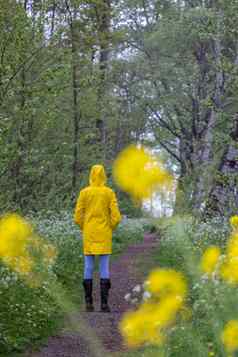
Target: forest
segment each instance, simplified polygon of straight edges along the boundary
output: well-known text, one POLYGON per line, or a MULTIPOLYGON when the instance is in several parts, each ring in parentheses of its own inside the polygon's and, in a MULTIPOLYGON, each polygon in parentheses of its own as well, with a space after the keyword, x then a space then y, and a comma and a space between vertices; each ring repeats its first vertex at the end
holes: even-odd
POLYGON ((238 349, 238 314, 236 301, 238 297, 238 99, 238 0, 0 0, 0 226, 0 357, 110 356, 114 354, 127 357, 185 357, 193 355, 197 357, 236 357, 238 349), (116 281, 111 300, 123 308, 106 316, 85 317, 88 327, 77 316, 81 314, 83 262, 81 234, 72 219, 79 191, 87 185, 90 168, 95 164, 104 165, 109 185, 116 193, 122 218, 113 238, 112 270, 116 281), (55 333, 59 334, 58 348, 49 342, 48 349, 36 355, 32 349, 41 349, 42 343, 55 333), (60 332, 66 317, 73 334, 70 338, 60 332), (115 166, 118 162, 123 174, 124 185, 115 176, 115 166), (159 215, 152 216, 153 198, 162 208, 159 215), (123 162, 121 154, 126 152, 133 155, 123 162), (96 328, 99 324, 105 328, 106 337, 96 328), (118 328, 128 348, 124 348, 118 333, 118 328), (126 265, 131 259, 133 263, 132 272, 126 265), (161 191, 158 186, 168 180, 161 191), (134 313, 122 315, 132 308, 134 313), (144 198, 148 208, 144 212, 144 198))
POLYGON ((237 180, 238 126, 236 93, 238 84, 237 1, 184 1, 132 0, 52 1, 42 0, 8 1, 2 0, 0 16, 1 38, 0 84, 1 126, 1 210, 39 211, 46 208, 60 210, 72 207, 80 188, 86 184, 88 172, 91 165, 99 162, 105 165, 110 177, 112 162, 120 151, 129 144, 139 143, 158 148, 177 178, 177 193, 175 210, 213 215, 228 215, 238 210, 237 180))

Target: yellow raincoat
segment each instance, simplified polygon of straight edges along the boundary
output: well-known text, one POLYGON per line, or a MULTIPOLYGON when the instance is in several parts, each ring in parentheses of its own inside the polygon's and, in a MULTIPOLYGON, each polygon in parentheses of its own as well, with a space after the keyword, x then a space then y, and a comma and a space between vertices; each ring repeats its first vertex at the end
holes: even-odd
POLYGON ((90 174, 90 185, 82 190, 77 201, 74 218, 75 219, 75 223, 79 225, 83 233, 83 245, 84 255, 91 255, 112 254, 112 232, 113 230, 121 220, 121 216, 118 208, 116 196, 114 192, 109 187, 105 186, 106 182, 106 174, 102 165, 96 165, 92 167, 90 174))

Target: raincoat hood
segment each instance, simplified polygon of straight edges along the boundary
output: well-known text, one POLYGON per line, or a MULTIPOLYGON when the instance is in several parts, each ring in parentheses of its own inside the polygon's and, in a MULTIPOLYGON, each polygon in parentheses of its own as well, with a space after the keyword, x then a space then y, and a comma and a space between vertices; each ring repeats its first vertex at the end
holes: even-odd
POLYGON ((104 186, 106 183, 107 179, 105 171, 103 165, 96 165, 92 166, 90 173, 89 181, 91 186, 104 186))
POLYGON ((117 202, 116 196, 113 190, 105 185, 106 181, 106 176, 104 168, 102 165, 96 165, 91 168, 89 180, 90 181, 90 185, 81 190, 76 205, 74 219, 81 229, 83 234, 83 251, 85 255, 103 255, 112 253, 112 232, 116 227, 120 221, 121 217, 117 202))

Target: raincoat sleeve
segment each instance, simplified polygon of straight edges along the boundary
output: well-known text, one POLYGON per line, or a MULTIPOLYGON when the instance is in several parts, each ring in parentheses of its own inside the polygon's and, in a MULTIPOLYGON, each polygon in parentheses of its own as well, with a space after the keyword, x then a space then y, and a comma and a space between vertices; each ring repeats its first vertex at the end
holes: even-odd
POLYGON ((74 219, 75 223, 79 225, 81 230, 83 229, 84 220, 85 210, 85 200, 84 193, 81 191, 79 196, 77 202, 74 215, 74 219))
POLYGON ((114 192, 112 191, 110 206, 110 213, 111 223, 112 229, 115 229, 117 225, 118 225, 121 220, 121 215, 119 210, 116 196, 114 192))

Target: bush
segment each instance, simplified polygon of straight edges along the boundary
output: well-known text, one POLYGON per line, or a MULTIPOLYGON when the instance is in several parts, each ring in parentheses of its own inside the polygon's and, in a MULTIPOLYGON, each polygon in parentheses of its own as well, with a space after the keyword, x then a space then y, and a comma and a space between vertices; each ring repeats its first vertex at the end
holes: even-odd
POLYGON ((127 246, 131 244, 134 244, 138 242, 143 240, 143 237, 147 220, 140 219, 136 219, 124 218, 120 224, 119 225, 113 236, 113 253, 114 255, 120 253, 127 246))
POLYGON ((58 322, 59 315, 57 307, 53 300, 48 296, 45 283, 41 287, 36 289, 32 289, 24 283, 20 277, 2 264, 0 266, 0 280, 1 284, 0 291, 0 329, 1 333, 0 344, 0 355, 7 356, 5 355, 13 350, 20 350, 25 347, 28 343, 33 342, 51 333, 56 326, 58 322))

